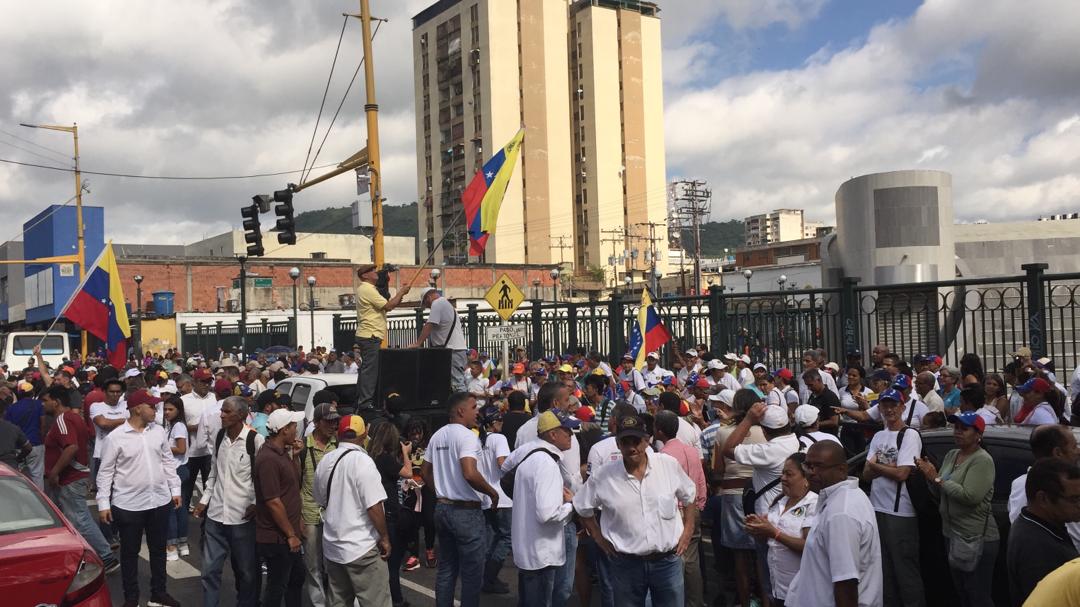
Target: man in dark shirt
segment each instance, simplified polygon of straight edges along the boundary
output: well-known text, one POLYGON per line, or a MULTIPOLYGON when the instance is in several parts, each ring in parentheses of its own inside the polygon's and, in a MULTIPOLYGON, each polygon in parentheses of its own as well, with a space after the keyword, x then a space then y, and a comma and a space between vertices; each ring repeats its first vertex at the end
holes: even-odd
POLYGON ((1020 607, 1042 578, 1063 564, 1079 556, 1065 528, 1066 523, 1080 520, 1080 466, 1055 458, 1038 459, 1028 472, 1025 488, 1028 503, 1010 529, 1007 551, 1007 567, 1012 605, 1020 607))
POLYGON ((515 444, 517 433, 520 427, 532 417, 530 414, 525 411, 526 401, 526 395, 519 391, 514 391, 507 396, 508 412, 503 417, 503 423, 501 432, 507 439, 508 444, 512 446, 515 444))
POLYGON ((19 460, 27 456, 31 450, 31 445, 22 430, 14 424, 5 420, 0 420, 0 462, 6 464, 15 470, 19 470, 19 460))
POLYGON ((817 369, 809 369, 803 373, 802 379, 810 393, 808 404, 816 407, 819 411, 819 430, 836 435, 838 430, 838 417, 833 407, 841 407, 838 396, 827 388, 821 377, 821 372, 817 369))
POLYGON ((289 607, 300 604, 306 568, 301 552, 302 510, 298 463, 294 456, 299 454, 303 445, 298 440, 298 424, 304 421, 304 412, 293 412, 287 409, 277 409, 270 414, 267 420, 268 437, 256 457, 255 466, 256 482, 256 543, 258 556, 268 565, 262 604, 266 607, 280 607, 283 598, 289 607))
POLYGON ((40 488, 44 489, 44 456, 43 433, 44 408, 41 401, 34 397, 34 386, 28 382, 20 381, 16 386, 16 395, 18 400, 7 408, 4 413, 4 419, 19 427, 31 446, 31 451, 22 464, 23 472, 40 488))

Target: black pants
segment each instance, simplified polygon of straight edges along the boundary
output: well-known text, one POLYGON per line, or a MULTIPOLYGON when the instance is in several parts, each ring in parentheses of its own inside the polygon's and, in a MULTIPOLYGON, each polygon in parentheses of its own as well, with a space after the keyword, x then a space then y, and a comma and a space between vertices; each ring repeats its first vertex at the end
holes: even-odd
POLYGON ((184 504, 190 504, 197 477, 201 474, 205 488, 211 469, 212 455, 201 456, 190 457, 187 464, 190 474, 187 480, 182 483, 181 492, 184 504))
POLYGON ((389 583, 392 601, 396 604, 404 601, 401 590, 400 577, 401 568, 406 550, 408 539, 403 535, 397 519, 388 517, 386 521, 388 534, 391 541, 391 551, 387 562, 389 577, 389 583))
POLYGON ((113 520, 119 534, 121 546, 121 566, 123 590, 125 601, 138 600, 139 596, 138 567, 139 555, 144 532, 149 553, 149 562, 151 574, 151 598, 166 593, 166 561, 165 546, 168 520, 173 508, 172 501, 151 510, 135 511, 125 510, 114 505, 111 509, 113 520))
POLYGON ((301 603, 302 591, 306 573, 306 567, 301 552, 291 552, 287 544, 279 544, 257 543, 257 552, 260 559, 266 564, 267 568, 262 607, 279 607, 284 599, 286 607, 299 607, 301 603))

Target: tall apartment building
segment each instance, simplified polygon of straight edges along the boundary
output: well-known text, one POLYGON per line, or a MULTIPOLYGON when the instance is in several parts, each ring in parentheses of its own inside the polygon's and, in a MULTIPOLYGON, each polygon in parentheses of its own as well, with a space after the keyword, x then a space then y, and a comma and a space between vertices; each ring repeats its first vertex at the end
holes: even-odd
POLYGON ((804 224, 803 211, 799 209, 778 209, 766 214, 754 215, 744 219, 745 246, 756 246, 778 242, 803 239, 804 235, 804 224))
POLYGON ((466 262, 468 250, 464 221, 448 230, 462 207, 460 194, 483 163, 524 125, 525 133, 520 165, 516 167, 482 261, 490 263, 574 263, 575 268, 606 265, 602 230, 618 230, 617 253, 640 248, 635 269, 646 269, 644 251, 656 245, 660 266, 666 269, 666 199, 659 10, 653 3, 624 0, 440 0, 413 17, 419 237, 422 258, 450 231, 434 261, 466 262))

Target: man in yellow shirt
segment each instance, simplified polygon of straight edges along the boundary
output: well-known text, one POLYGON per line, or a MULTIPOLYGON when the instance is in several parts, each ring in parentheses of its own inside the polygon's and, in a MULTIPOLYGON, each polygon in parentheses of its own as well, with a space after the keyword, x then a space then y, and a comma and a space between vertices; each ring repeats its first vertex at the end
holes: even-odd
POLYGON ((376 267, 373 263, 360 266, 357 270, 360 283, 356 290, 357 321, 356 340, 360 350, 361 362, 357 382, 357 405, 360 409, 373 406, 379 373, 378 364, 379 349, 387 331, 386 313, 400 305, 403 296, 409 292, 409 285, 403 285, 392 298, 386 299, 378 291, 375 286, 378 276, 376 267))

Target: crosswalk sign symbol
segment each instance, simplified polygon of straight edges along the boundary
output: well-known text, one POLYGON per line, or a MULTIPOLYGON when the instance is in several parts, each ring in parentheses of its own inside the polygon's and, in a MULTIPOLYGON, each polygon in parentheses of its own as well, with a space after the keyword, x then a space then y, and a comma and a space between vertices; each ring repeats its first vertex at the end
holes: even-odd
POLYGON ((503 273, 485 295, 485 299, 503 320, 508 320, 525 299, 525 295, 507 274, 503 273))

